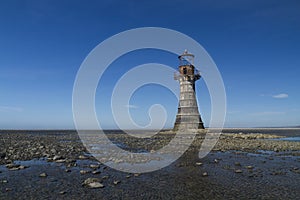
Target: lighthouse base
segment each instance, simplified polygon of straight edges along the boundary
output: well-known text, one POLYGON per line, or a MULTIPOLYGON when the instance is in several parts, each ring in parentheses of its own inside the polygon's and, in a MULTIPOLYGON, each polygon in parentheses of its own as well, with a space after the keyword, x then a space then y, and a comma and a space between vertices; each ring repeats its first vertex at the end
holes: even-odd
POLYGON ((180 130, 192 130, 205 129, 204 126, 204 125, 199 114, 177 114, 176 119, 173 130, 175 131, 180 130))
POLYGON ((192 130, 205 129, 203 123, 197 123, 199 124, 191 123, 175 123, 173 130, 173 131, 182 130, 192 130))

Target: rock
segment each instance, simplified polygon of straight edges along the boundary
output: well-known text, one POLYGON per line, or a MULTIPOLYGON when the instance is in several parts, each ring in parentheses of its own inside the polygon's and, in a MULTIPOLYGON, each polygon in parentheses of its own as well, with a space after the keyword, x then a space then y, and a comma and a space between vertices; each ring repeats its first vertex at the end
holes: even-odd
POLYGON ((130 178, 132 176, 130 175, 126 175, 126 178, 130 178))
POLYGON ((83 185, 86 185, 93 182, 100 182, 100 179, 98 178, 87 178, 83 183, 83 185))
POLYGON ((54 148, 50 150, 51 153, 56 154, 57 152, 54 148))
POLYGON ((93 182, 86 185, 90 188, 102 188, 105 186, 99 182, 93 182))
POLYGON ((98 170, 95 171, 92 171, 92 174, 100 174, 102 172, 98 170))
POLYGON ((242 173, 242 170, 238 169, 237 170, 236 168, 235 173, 242 173))
POLYGON ((200 162, 196 162, 197 167, 198 166, 202 166, 204 164, 200 162))
POLYGON ((81 175, 89 173, 92 171, 84 170, 80 170, 80 174, 83 174, 81 175))
POLYGON ((69 169, 65 169, 65 172, 71 172, 71 170, 69 169))
POLYGON ((62 159, 62 156, 56 155, 51 159, 55 161, 62 159))
POLYGON ((66 194, 66 191, 60 191, 59 194, 64 195, 62 194, 66 194))
POLYGON ((22 169, 24 169, 29 167, 21 165, 17 168, 22 169))
POLYGON ((8 183, 8 180, 2 180, 2 183, 8 183))
POLYGON ((46 177, 49 176, 45 173, 42 173, 38 176, 42 177, 46 177))
POLYGON ((70 163, 65 166, 67 167, 76 167, 78 165, 75 163, 70 163))
POLYGON ((218 159, 214 159, 214 163, 219 163, 218 159))
POLYGON ((63 163, 67 160, 63 159, 59 159, 59 160, 54 161, 57 163, 63 163))
POLYGON ((134 176, 137 177, 141 174, 138 173, 135 173, 134 176))
POLYGON ((84 160, 89 158, 83 155, 79 155, 79 157, 77 158, 84 160))
POLYGON ((254 167, 250 165, 245 167, 247 169, 253 169, 254 167))
POLYGON ((26 166, 14 164, 7 164, 6 166, 10 171, 14 171, 24 169, 28 167, 26 166))
POLYGON ((118 180, 114 180, 116 181, 113 181, 114 185, 116 185, 120 183, 122 181, 118 180))
POLYGON ((20 165, 12 163, 8 164, 6 164, 6 166, 8 169, 17 168, 20 166, 20 165))
POLYGON ((100 183, 100 179, 96 178, 89 178, 85 180, 82 185, 84 185, 90 188, 103 188, 104 186, 104 185, 100 183))
POLYGON ((100 166, 101 165, 95 164, 91 164, 89 167, 93 169, 98 169, 100 166))
POLYGON ((240 166, 242 165, 238 162, 235 162, 234 165, 236 166, 240 166))
POLYGON ((208 174, 209 173, 205 172, 201 175, 204 177, 208 176, 208 174))
POLYGON ((11 171, 15 171, 20 169, 17 167, 13 167, 8 169, 11 171))

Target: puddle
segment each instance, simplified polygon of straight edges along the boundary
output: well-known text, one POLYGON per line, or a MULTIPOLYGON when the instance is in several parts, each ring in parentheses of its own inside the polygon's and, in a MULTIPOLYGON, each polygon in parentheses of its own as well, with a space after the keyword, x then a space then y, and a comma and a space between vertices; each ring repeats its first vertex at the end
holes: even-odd
POLYGON ((46 158, 43 158, 39 159, 35 159, 23 161, 19 161, 19 160, 13 162, 16 164, 26 166, 38 165, 42 165, 51 164, 51 162, 47 162, 47 159, 46 158))
POLYGON ((300 137, 285 137, 283 138, 275 138, 270 140, 272 140, 287 141, 300 142, 300 137))

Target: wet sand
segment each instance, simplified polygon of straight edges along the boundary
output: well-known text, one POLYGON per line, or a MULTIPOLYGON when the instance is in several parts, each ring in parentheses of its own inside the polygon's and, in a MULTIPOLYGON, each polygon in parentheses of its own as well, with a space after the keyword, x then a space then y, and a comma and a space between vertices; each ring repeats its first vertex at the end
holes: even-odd
MULTIPOLYGON (((200 160, 197 156, 198 146, 201 139, 193 144, 191 148, 178 160, 169 166, 155 172, 139 174, 131 174, 114 170, 100 163, 87 153, 75 131, 1 131, 0 136, 0 163, 0 199, 124 199, 297 199, 300 195, 300 142, 273 140, 273 136, 264 136, 271 139, 265 139, 258 134, 252 136, 240 134, 223 135, 213 151, 206 157, 200 160), (97 178, 104 187, 98 188, 90 188, 82 184, 89 178, 97 178)), ((109 137, 118 142, 131 143, 136 148, 149 148, 140 141, 127 139, 113 132, 109 137)), ((170 140, 171 135, 159 137, 160 145, 170 140)), ((152 146, 151 148, 156 145, 155 141, 152 146)))

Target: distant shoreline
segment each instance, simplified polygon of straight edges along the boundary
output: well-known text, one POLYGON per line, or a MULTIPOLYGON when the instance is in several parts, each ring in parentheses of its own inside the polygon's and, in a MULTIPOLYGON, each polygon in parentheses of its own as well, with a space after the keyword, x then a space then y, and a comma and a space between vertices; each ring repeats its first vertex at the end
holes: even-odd
MULTIPOLYGON (((227 128, 206 128, 207 130, 212 129, 232 130, 299 130, 300 128, 300 127, 240 127, 234 127, 230 128, 226 127, 227 128)), ((0 133, 2 131, 77 131, 77 129, 0 129, 0 133)), ((169 129, 164 129, 158 130, 160 129, 155 130, 145 129, 137 130, 139 129, 128 129, 125 131, 164 131, 168 131, 172 130, 171 128, 169 129)), ((109 131, 123 131, 120 129, 102 129, 100 130, 109 131)), ((86 129, 82 131, 98 131, 101 129, 86 129)))

